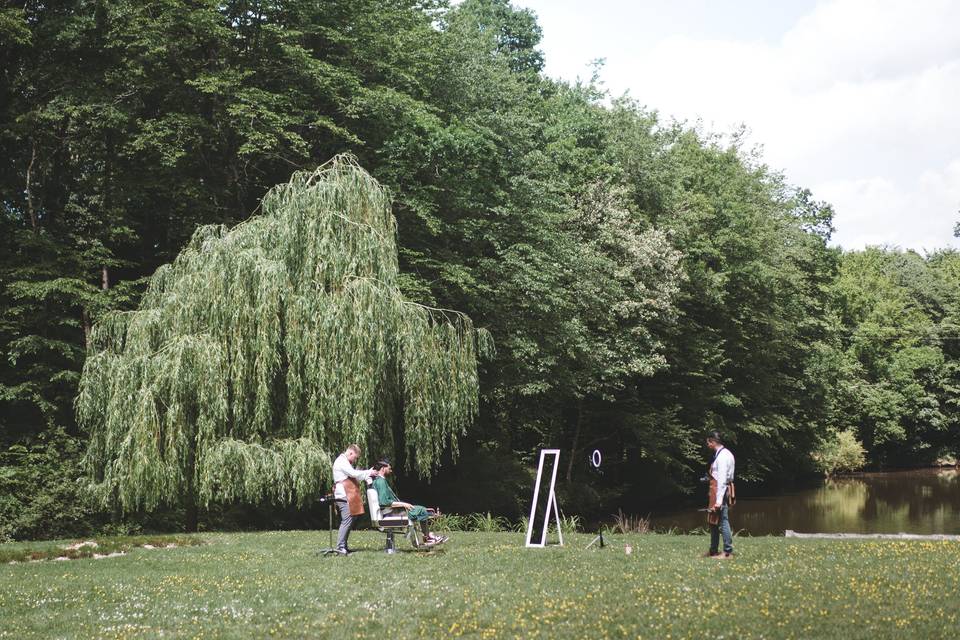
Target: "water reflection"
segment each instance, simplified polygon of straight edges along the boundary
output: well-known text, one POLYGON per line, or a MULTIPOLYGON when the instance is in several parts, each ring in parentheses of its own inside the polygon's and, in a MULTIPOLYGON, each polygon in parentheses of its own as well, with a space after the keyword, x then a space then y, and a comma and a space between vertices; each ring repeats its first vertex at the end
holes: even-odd
MULTIPOLYGON (((930 470, 864 474, 826 482, 818 488, 772 497, 747 497, 745 490, 738 490, 738 503, 730 517, 733 528, 753 535, 782 534, 787 528, 802 532, 912 533, 923 534, 960 534, 960 474, 956 469, 930 470)), ((705 515, 692 509, 671 513, 653 514, 653 525, 658 528, 675 527, 686 530, 705 526, 705 515)))

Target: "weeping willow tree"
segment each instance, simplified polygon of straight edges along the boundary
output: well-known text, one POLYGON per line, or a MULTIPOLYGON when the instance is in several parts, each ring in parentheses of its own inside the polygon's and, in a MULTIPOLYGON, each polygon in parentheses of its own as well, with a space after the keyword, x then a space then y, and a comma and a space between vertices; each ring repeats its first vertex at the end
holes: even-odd
POLYGON ((457 439, 476 414, 478 402, 477 353, 490 340, 461 313, 424 307, 405 300, 399 292, 396 226, 385 190, 350 158, 339 157, 312 173, 300 173, 264 196, 262 214, 229 230, 222 226, 202 226, 174 262, 156 271, 137 311, 108 314, 94 328, 77 401, 78 419, 90 435, 85 460, 91 488, 103 503, 128 511, 180 503, 194 509, 211 501, 304 504, 328 487, 331 455, 352 441, 389 452, 398 440, 421 475, 429 475, 445 448, 457 449, 457 439))

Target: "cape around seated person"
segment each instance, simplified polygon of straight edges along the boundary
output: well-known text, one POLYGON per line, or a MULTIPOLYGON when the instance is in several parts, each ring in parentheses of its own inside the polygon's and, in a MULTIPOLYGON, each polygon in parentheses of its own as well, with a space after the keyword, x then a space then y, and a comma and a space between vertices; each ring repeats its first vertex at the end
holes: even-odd
POLYGON ((413 522, 419 523, 424 536, 425 544, 430 545, 442 543, 448 540, 448 536, 439 536, 429 531, 429 521, 430 515, 427 508, 399 500, 387 482, 386 477, 392 474, 393 469, 388 459, 382 459, 373 465, 373 469, 379 474, 373 480, 372 485, 376 491, 381 509, 387 510, 393 508, 406 509, 408 518, 413 522))

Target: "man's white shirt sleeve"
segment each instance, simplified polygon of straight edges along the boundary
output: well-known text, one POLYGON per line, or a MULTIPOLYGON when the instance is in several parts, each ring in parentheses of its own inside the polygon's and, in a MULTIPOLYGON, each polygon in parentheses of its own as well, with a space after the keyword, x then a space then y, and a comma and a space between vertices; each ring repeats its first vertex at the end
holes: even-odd
POLYGON ((333 480, 335 484, 334 493, 335 499, 342 500, 346 500, 346 494, 342 482, 348 478, 353 478, 359 481, 366 480, 370 474, 369 470, 359 470, 355 469, 343 453, 335 461, 333 467, 333 480))
POLYGON ((733 454, 727 449, 723 448, 717 455, 712 467, 711 471, 714 478, 717 482, 716 507, 722 507, 728 484, 733 481, 735 466, 735 462, 733 454))

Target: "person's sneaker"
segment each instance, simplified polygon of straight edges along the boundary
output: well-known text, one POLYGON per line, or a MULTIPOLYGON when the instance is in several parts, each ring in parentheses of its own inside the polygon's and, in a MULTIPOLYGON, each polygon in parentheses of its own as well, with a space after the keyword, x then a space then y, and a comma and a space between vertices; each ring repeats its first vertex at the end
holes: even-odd
POLYGON ((335 550, 338 555, 345 556, 349 555, 353 552, 345 548, 339 548, 335 550))
POLYGON ((702 554, 702 557, 716 557, 720 555, 719 552, 711 552, 709 551, 702 554))

